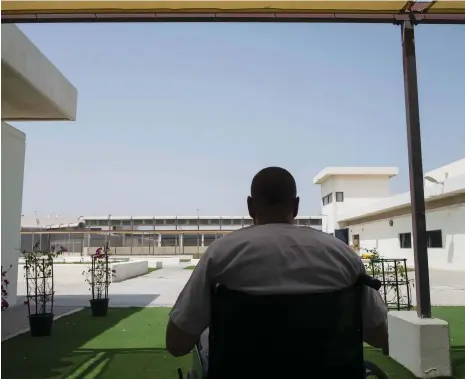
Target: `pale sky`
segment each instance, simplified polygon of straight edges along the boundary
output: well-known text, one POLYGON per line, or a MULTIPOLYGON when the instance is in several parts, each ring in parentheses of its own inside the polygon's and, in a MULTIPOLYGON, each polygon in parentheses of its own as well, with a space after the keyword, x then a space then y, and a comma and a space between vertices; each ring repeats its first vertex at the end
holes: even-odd
MULTIPOLYGON (((408 190, 408 169, 400 28, 392 25, 294 24, 44 24, 19 26, 79 90, 77 122, 17 123, 13 124, 28 134, 22 214, 96 215, 195 215, 200 208, 200 215, 246 215, 245 201, 253 175, 264 166, 277 165, 289 169, 297 179, 302 215, 314 215, 320 212, 320 188, 312 184, 313 177, 326 166, 385 165, 400 167, 400 175, 393 180, 393 193, 408 190)), ((416 38, 417 45, 424 168, 429 170, 465 156, 465 28, 460 26, 418 26, 416 38)))

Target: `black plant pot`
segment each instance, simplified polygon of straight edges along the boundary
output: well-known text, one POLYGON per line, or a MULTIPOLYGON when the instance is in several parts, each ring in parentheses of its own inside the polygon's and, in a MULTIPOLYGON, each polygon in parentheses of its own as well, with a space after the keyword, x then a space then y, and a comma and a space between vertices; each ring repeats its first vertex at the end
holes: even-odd
POLYGON ((50 313, 43 314, 34 314, 29 316, 29 320, 30 330, 31 336, 36 337, 42 337, 51 335, 54 317, 54 314, 50 313))
POLYGON ((92 316, 95 317, 103 317, 107 315, 108 309, 109 301, 108 297, 103 299, 91 299, 90 301, 92 316))

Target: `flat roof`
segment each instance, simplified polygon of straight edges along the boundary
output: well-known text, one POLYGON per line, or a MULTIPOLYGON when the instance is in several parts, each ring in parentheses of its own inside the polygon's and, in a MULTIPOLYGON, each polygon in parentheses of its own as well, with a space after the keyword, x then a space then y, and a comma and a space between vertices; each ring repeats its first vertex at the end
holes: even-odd
POLYGON ((313 184, 321 184, 327 180, 332 176, 383 176, 392 177, 398 175, 399 171, 398 167, 381 167, 383 166, 373 167, 368 166, 362 167, 345 167, 339 166, 341 167, 326 167, 315 176, 313 180, 313 184))
MULTIPOLYGON (((364 206, 357 207, 350 209, 339 216, 337 220, 339 222, 351 222, 365 217, 384 214, 397 209, 411 206, 410 192, 405 192, 384 199, 368 203, 364 206)), ((442 183, 440 183, 430 186, 425 186, 424 191, 426 203, 433 200, 446 197, 465 193, 465 175, 461 175, 446 180, 442 183)))
MULTIPOLYGON (((187 216, 118 216, 108 215, 106 216, 83 216, 80 218, 86 221, 95 220, 150 220, 154 219, 157 220, 161 220, 188 219, 199 219, 203 220, 226 219, 251 219, 251 216, 199 216, 195 215, 187 216)), ((296 219, 302 219, 319 218, 324 217, 320 215, 315 216, 297 216, 296 219)))
POLYGON ((377 0, 354 1, 350 0, 303 0, 299 1, 285 0, 257 0, 253 1, 241 0, 206 1, 197 0, 133 1, 22 1, 4 0, 2 4, 2 22, 50 22, 60 20, 65 22, 93 20, 98 21, 109 21, 142 20, 163 21, 176 19, 180 21, 191 21, 195 19, 202 21, 222 21, 245 18, 257 21, 263 16, 278 21, 289 21, 293 18, 307 18, 311 20, 331 20, 344 19, 347 23, 351 19, 365 19, 369 22, 394 22, 399 20, 394 16, 403 16, 408 20, 409 11, 420 22, 439 21, 447 22, 465 19, 465 1, 459 0, 418 1, 396 0, 387 1, 377 0))

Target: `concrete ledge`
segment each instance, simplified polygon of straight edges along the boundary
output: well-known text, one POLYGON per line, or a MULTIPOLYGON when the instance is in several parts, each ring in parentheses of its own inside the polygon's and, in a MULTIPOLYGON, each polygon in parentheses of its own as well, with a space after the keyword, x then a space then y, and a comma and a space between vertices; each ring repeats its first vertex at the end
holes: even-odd
POLYGON ((2 24, 1 28, 2 54, 2 120, 19 121, 44 120, 75 120, 77 111, 77 90, 65 77, 41 52, 17 26, 12 24, 6 25, 2 24))
POLYGON ((421 378, 450 377, 452 374, 450 351, 449 327, 447 322, 439 319, 420 319, 415 311, 391 311, 388 315, 389 337, 389 353, 391 357, 413 373, 416 377, 421 378))
POLYGON ((127 262, 116 263, 111 266, 113 271, 114 271, 113 276, 112 282, 119 282, 135 277, 149 273, 148 272, 148 261, 131 261, 127 262))
POLYGON ((192 259, 190 265, 192 266, 196 266, 198 263, 200 259, 192 259))
POLYGON ((164 268, 163 267, 163 262, 161 261, 157 261, 155 265, 155 268, 160 269, 164 268))

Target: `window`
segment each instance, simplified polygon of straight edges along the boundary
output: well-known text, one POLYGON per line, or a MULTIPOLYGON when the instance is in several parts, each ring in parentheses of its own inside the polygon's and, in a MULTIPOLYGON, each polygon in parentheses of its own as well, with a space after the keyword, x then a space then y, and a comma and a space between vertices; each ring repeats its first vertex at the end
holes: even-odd
POLYGON ((253 223, 252 219, 248 218, 244 218, 244 226, 248 226, 253 224, 253 223))
POLYGON ((156 225, 165 225, 165 220, 163 219, 156 219, 155 222, 156 220, 156 225))
POLYGON ((131 220, 123 220, 122 223, 122 225, 126 226, 130 226, 131 224, 131 220))
POLYGON ((209 220, 207 219, 200 219, 200 225, 209 225, 209 220))
POLYGON ((342 192, 336 192, 336 202, 343 202, 344 200, 344 193, 342 192))
POLYGON ((442 230, 434 230, 432 231, 427 231, 427 247, 430 248, 443 248, 442 234, 442 230))
POLYGON ((316 219, 310 219, 310 225, 315 226, 322 226, 322 219, 320 218, 316 219))
POLYGON ((210 225, 220 225, 220 219, 210 219, 208 220, 209 224, 210 225))
POLYGON ((185 219, 177 219, 177 224, 180 225, 184 225, 188 224, 188 221, 185 219))
POLYGON ((242 225, 242 219, 233 219, 232 222, 233 225, 242 225))
POLYGON ((232 220, 231 219, 227 219, 223 218, 221 220, 221 224, 224 225, 230 225, 232 224, 232 220))
POLYGON ((322 203, 323 201, 323 206, 328 204, 332 203, 332 193, 329 194, 324 197, 323 196, 322 203))
POLYGON ((97 220, 90 220, 85 222, 90 226, 97 226, 98 224, 97 220))
POLYGON ((400 248, 412 248, 412 238, 411 233, 400 233, 399 236, 400 248))

